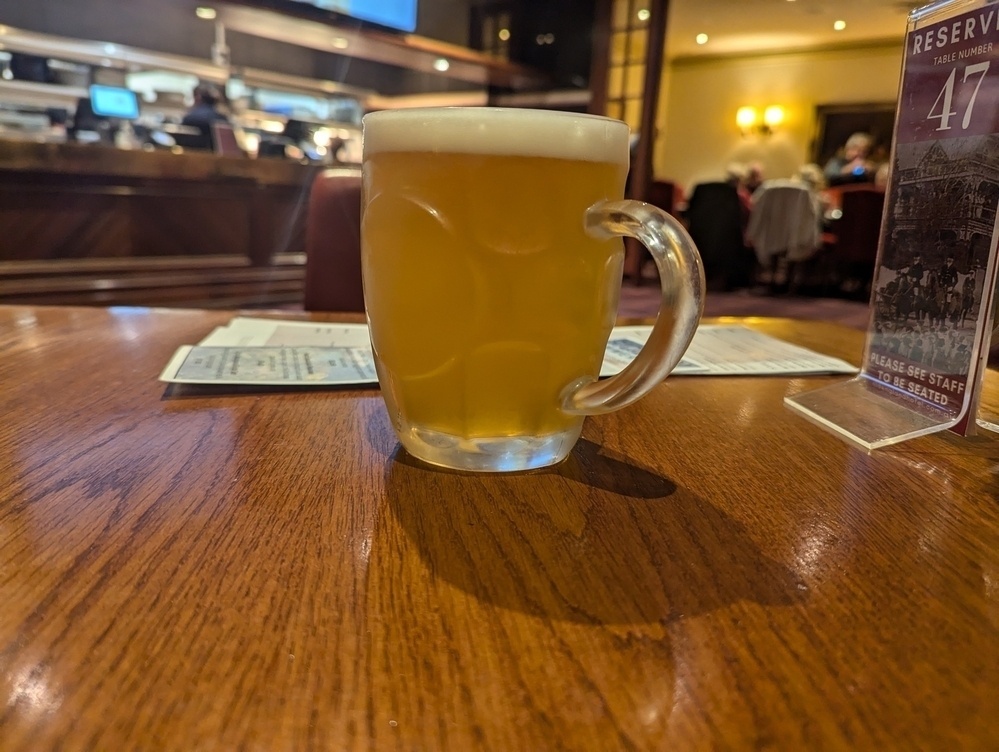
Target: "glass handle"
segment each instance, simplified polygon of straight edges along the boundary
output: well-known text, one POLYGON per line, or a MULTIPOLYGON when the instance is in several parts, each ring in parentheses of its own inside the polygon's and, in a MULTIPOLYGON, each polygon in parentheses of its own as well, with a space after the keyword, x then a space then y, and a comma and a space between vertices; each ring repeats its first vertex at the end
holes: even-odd
POLYGON ((570 385, 563 394, 563 410, 568 413, 590 415, 610 412, 624 407, 638 400, 664 379, 680 361, 695 333, 703 307, 705 281, 701 258, 688 233, 675 218, 655 207, 639 201, 624 200, 598 203, 588 209, 585 216, 586 231, 592 236, 604 239, 621 236, 637 239, 649 250, 659 270, 662 294, 658 317, 647 342, 633 361, 620 373, 606 380, 590 380, 570 385))

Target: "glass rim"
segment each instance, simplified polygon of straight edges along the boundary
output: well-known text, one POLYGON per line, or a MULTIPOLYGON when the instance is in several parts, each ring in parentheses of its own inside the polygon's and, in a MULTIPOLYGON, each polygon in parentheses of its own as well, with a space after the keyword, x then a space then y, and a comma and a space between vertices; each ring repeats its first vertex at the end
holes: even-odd
POLYGON ((485 117, 524 117, 529 116, 543 119, 586 120, 619 125, 631 130, 627 123, 619 119, 603 115, 536 108, 523 108, 482 105, 452 106, 436 106, 384 109, 366 113, 362 118, 362 124, 381 120, 408 119, 424 120, 429 117, 457 118, 468 113, 475 113, 480 116, 486 112, 485 117))

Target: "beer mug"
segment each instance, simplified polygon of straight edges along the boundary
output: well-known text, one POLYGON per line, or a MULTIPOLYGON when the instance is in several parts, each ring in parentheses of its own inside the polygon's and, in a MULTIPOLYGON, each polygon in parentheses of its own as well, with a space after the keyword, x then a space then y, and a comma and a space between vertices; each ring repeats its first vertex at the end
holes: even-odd
POLYGON ((581 434, 584 416, 617 410, 635 401, 664 379, 682 357, 696 329, 703 305, 704 277, 699 253, 681 225, 668 214, 642 202, 622 200, 629 163, 629 129, 625 123, 604 117, 559 112, 494 108, 430 108, 375 112, 363 118, 362 276, 366 310, 380 386, 393 428, 404 448, 417 459, 446 468, 477 471, 521 471, 557 463, 566 457, 581 434), (624 261, 623 237, 637 238, 650 251, 661 273, 662 303, 651 337, 633 362, 613 378, 598 380, 606 344, 615 321, 624 261))

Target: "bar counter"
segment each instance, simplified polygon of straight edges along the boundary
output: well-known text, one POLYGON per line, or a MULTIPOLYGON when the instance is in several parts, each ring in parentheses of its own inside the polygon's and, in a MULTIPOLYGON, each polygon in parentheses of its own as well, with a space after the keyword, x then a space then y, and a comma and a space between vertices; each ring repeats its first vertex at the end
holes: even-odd
POLYGON ((275 305, 302 301, 304 227, 308 193, 319 167, 277 159, 228 158, 205 152, 123 150, 97 145, 40 143, 0 140, 0 303, 179 304, 202 307, 275 305))
MULTIPOLYGON (((252 389, 166 386, 155 379, 176 347, 200 340, 233 312, 0 306, 0 748, 6 752, 58 750, 823 750, 996 750, 999 746, 999 440, 940 434, 866 455, 783 408, 782 397, 844 377, 673 377, 631 408, 587 420, 582 440, 562 465, 532 473, 472 475, 433 469, 411 459, 399 448, 377 389, 252 389)), ((862 333, 817 322, 747 319, 747 326, 858 363, 862 333)), ((999 372, 985 378, 985 402, 999 409, 999 372)))
POLYGON ((247 180, 258 186, 299 186, 317 169, 284 159, 259 159, 219 157, 208 151, 187 150, 177 153, 162 148, 153 151, 119 149, 108 146, 73 143, 48 143, 0 139, 0 170, 88 177, 99 176, 154 180, 247 180))

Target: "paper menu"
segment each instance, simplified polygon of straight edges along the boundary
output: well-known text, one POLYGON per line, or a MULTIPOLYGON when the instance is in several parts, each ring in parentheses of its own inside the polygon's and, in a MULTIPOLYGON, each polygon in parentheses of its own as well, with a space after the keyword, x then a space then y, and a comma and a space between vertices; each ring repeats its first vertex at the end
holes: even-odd
POLYGON ((244 347, 266 346, 287 347, 305 346, 310 347, 342 347, 371 349, 367 324, 337 324, 242 317, 235 317, 225 327, 218 327, 197 345, 199 346, 244 347))
POLYGON ((160 376, 161 381, 192 384, 279 386, 361 386, 378 384, 367 327, 363 324, 334 324, 237 317, 224 326, 216 328, 196 346, 181 347, 160 376))
MULTIPOLYGON (((680 364, 673 370, 673 375, 744 375, 855 374, 858 368, 842 360, 829 357, 739 325, 714 325, 702 324, 698 329, 680 364)), ((613 375, 623 369, 635 356, 650 334, 652 326, 623 326, 613 328, 605 355, 601 376, 613 375)))
MULTIPOLYGON (((277 386, 358 386, 378 383, 366 324, 333 324, 238 317, 211 333, 196 346, 180 348, 159 378, 172 383, 277 386)), ((774 375, 855 373, 857 369, 843 361, 815 353, 740 325, 701 325, 674 375, 774 375)), ((623 326, 612 330, 600 376, 609 376, 618 372, 633 359, 652 331, 650 326, 623 326)))
POLYGON ((253 346, 249 347, 190 346, 179 349, 159 379, 175 383, 207 384, 233 384, 269 386, 364 385, 377 384, 377 378, 370 349, 349 347, 315 347, 299 346, 287 347, 253 346))

